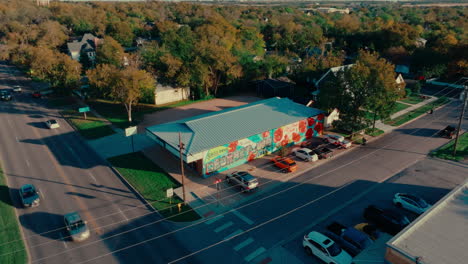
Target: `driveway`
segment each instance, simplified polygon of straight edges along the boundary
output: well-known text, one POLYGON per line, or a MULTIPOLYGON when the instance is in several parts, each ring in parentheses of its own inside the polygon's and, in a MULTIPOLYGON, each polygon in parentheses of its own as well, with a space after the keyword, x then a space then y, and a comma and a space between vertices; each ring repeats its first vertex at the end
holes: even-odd
POLYGON ((174 121, 199 115, 207 113, 226 109, 234 107, 261 100, 262 98, 257 97, 253 96, 246 95, 242 96, 234 96, 223 98, 219 98, 200 102, 182 106, 160 111, 145 115, 144 119, 139 125, 139 133, 143 132, 146 127, 152 126, 165 123, 174 121))

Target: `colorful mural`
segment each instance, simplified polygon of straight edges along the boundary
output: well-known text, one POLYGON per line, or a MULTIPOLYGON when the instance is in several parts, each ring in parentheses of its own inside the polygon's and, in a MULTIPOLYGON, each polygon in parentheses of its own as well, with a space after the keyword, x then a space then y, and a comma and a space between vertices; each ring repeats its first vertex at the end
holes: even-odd
POLYGON ((240 165, 273 152, 285 146, 297 144, 305 140, 322 134, 324 115, 320 115, 303 120, 259 134, 208 150, 204 155, 203 164, 203 176, 207 177, 240 165))

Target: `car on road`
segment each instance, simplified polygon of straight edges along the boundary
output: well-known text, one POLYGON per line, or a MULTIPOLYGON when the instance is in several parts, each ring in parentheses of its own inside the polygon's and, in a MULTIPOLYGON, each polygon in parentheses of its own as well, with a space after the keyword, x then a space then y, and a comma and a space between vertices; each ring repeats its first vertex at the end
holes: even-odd
MULTIPOLYGON (((337 222, 333 222, 327 226, 327 230, 328 230, 340 238, 350 243, 360 251, 370 246, 373 242, 368 235, 358 230, 353 227, 347 227, 337 222)), ((338 244, 338 240, 333 237, 330 238, 334 239, 338 244)))
POLYGON ((52 119, 50 120, 48 120, 45 122, 47 127, 50 129, 52 129, 59 128, 60 126, 58 122, 56 121, 58 120, 52 119))
POLYGON ((293 159, 286 157, 276 156, 271 159, 275 166, 279 168, 284 172, 293 172, 297 170, 297 166, 296 162, 292 160, 293 159))
POLYGON ((346 149, 350 147, 351 147, 352 143, 344 138, 343 136, 339 135, 328 134, 324 136, 324 141, 346 149))
POLYGON ((8 101, 12 100, 12 96, 10 92, 7 90, 0 90, 0 100, 4 101, 8 101))
POLYGON ((326 263, 341 264, 352 264, 352 257, 336 243, 328 237, 316 231, 313 231, 303 237, 303 246, 305 250, 308 255, 314 255, 321 260, 326 263))
POLYGON ((24 207, 35 207, 39 205, 40 201, 40 199, 39 192, 33 184, 25 184, 19 189, 19 193, 20 195, 21 201, 24 207))
POLYGON ((410 222, 408 218, 404 215, 389 209, 383 209, 379 208, 374 205, 369 205, 364 211, 363 215, 365 219, 375 224, 381 230, 392 235, 395 235, 407 226, 410 222))
POLYGON ((90 231, 85 220, 84 222, 78 212, 73 212, 64 215, 64 220, 66 228, 69 234, 72 241, 76 241, 78 242, 86 240, 90 235, 90 231))
POLYGON ((311 150, 307 148, 299 148, 301 149, 297 149, 293 152, 295 156, 305 161, 317 161, 318 159, 318 155, 316 154, 311 150))
POLYGON ((32 97, 35 98, 41 98, 42 96, 41 92, 39 91, 35 91, 32 93, 32 97))
POLYGON ((396 193, 393 198, 393 202, 397 207, 406 209, 407 210, 411 211, 417 214, 421 214, 428 210, 431 206, 423 199, 415 195, 404 193, 396 193))
POLYGON ((320 159, 324 159, 331 158, 333 155, 333 151, 330 149, 326 147, 320 147, 322 148, 317 148, 313 150, 315 154, 317 154, 319 158, 320 159))
POLYGON ((457 129, 453 126, 448 125, 443 129, 438 132, 438 134, 441 138, 442 137, 449 139, 452 139, 455 135, 457 131, 457 129))
POLYGON ((12 92, 16 92, 21 93, 22 91, 22 87, 19 85, 14 85, 12 90, 14 91, 12 92))
POLYGON ((235 171, 235 172, 228 174, 225 179, 226 179, 227 183, 232 184, 239 187, 241 190, 245 192, 254 190, 258 188, 258 180, 253 176, 249 173, 244 171, 235 171))

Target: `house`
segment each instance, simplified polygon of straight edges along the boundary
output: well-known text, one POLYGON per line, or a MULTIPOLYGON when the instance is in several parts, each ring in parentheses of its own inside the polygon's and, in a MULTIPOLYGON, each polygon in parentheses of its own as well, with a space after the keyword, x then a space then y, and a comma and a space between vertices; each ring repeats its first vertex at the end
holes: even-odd
POLYGON ((396 65, 395 68, 395 72, 398 73, 405 75, 408 75, 410 71, 410 69, 408 65, 396 65))
POLYGON ((406 82, 405 82, 403 77, 402 74, 398 74, 395 81, 396 81, 397 85, 399 86, 399 90, 404 90, 406 86, 406 82))
POLYGON ((79 40, 74 40, 70 42, 67 43, 68 53, 74 60, 80 61, 80 57, 82 53, 86 54, 90 60, 94 61, 96 54, 96 50, 101 40, 93 35, 94 34, 87 33, 83 35, 83 37, 79 40))
POLYGON ((423 38, 419 37, 415 40, 415 43, 414 43, 416 47, 420 48, 424 48, 427 42, 427 40, 423 38))
POLYGON ((259 96, 268 98, 277 96, 282 97, 291 97, 294 95, 295 83, 287 77, 280 77, 275 79, 271 78, 263 80, 255 81, 257 95, 259 96))
POLYGON ((146 134, 173 155, 179 159, 179 136, 185 147, 182 151, 182 161, 197 171, 202 177, 208 177, 235 167, 276 151, 284 147, 299 144, 305 140, 322 134, 324 113, 320 110, 295 103, 289 99, 275 97, 240 106, 222 110, 163 124, 147 127, 146 134))
POLYGON ((340 119, 339 116, 340 114, 338 109, 336 108, 331 111, 325 114, 324 124, 324 128, 328 128, 332 126, 333 122, 338 120, 340 119))
POLYGON ((171 103, 185 100, 189 99, 190 95, 190 89, 187 87, 175 87, 168 85, 163 85, 158 83, 156 86, 155 93, 155 105, 158 105, 157 106, 171 103))
POLYGON ((316 10, 320 12, 327 13, 333 13, 348 14, 350 13, 350 9, 348 8, 341 9, 330 7, 320 7, 315 9, 316 10))

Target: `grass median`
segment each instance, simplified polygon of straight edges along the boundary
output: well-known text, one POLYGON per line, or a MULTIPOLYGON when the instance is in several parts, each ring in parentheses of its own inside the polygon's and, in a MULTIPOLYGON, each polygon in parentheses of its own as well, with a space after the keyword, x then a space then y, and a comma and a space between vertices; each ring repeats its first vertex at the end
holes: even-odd
POLYGON ((75 110, 65 110, 60 113, 68 120, 69 120, 83 137, 90 140, 95 139, 114 134, 115 133, 111 127, 102 119, 95 116, 90 112, 87 113, 87 119, 84 119, 83 113, 79 113, 75 110))
POLYGON ((168 220, 180 222, 186 222, 200 219, 200 217, 197 213, 193 211, 191 207, 187 205, 183 205, 181 208, 181 213, 178 212, 177 204, 184 202, 175 195, 172 199, 166 198, 166 190, 170 188, 176 188, 180 187, 180 184, 173 180, 172 177, 146 157, 141 152, 137 152, 109 158, 108 160, 133 187, 162 215, 165 217, 170 217, 168 220))
POLYGON ((425 100, 425 99, 418 95, 413 95, 408 97, 407 97, 399 101, 410 104, 416 104, 421 102, 425 100))
POLYGON ((22 264, 27 263, 27 255, 24 243, 20 231, 16 214, 15 214, 8 187, 1 167, 0 170, 0 239, 0 263, 9 264, 22 264))
POLYGON ((429 103, 411 111, 394 119, 390 120, 385 120, 384 123, 388 125, 397 126, 399 126, 412 120, 428 112, 432 109, 436 108, 449 102, 450 100, 445 97, 441 97, 431 103, 429 103))
POLYGON ((460 135, 459 140, 457 147, 457 151, 455 156, 453 156, 453 148, 455 141, 456 140, 453 140, 448 143, 440 148, 430 153, 431 156, 436 157, 443 159, 450 160, 454 160, 458 161, 463 160, 468 157, 468 133, 463 133, 465 134, 460 135))

